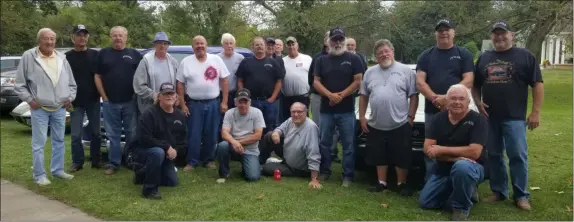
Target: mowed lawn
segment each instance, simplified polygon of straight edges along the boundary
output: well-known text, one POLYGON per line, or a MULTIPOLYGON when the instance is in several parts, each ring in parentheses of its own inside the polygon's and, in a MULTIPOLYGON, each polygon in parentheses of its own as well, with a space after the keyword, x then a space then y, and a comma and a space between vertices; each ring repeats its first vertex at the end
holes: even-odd
MULTIPOLYGON (((105 220, 448 220, 450 215, 439 211, 422 210, 418 207, 417 196, 406 198, 392 192, 370 193, 366 191, 368 186, 364 180, 365 175, 358 173, 356 182, 349 188, 341 188, 341 164, 333 164, 334 174, 330 180, 322 183, 324 187, 320 190, 309 190, 307 178, 285 178, 281 181, 275 181, 271 178, 263 178, 255 183, 246 183, 239 176, 239 163, 233 163, 231 180, 224 184, 216 184, 217 171, 200 168, 192 172, 179 171, 180 185, 174 188, 160 188, 164 199, 160 201, 141 199, 140 194, 141 186, 132 185, 132 173, 124 167, 117 175, 105 176, 102 170, 93 170, 86 164, 87 169, 80 171, 73 180, 67 181, 51 178, 52 184, 46 187, 38 187, 32 180, 32 163, 30 143, 31 129, 21 125, 7 117, 3 117, 1 123, 1 178, 26 186, 33 191, 81 209, 92 215, 105 220)), ((471 209, 470 220, 572 220, 572 166, 572 70, 543 71, 546 93, 540 127, 532 132, 528 131, 529 153, 529 186, 541 189, 531 190, 533 211, 523 212, 514 207, 511 200, 492 204, 480 203, 471 209)), ((66 136, 66 168, 70 166, 70 137, 66 136)), ((483 199, 490 194, 488 183, 480 185, 480 195, 483 199)), ((46 145, 46 169, 49 170, 51 144, 46 145)))

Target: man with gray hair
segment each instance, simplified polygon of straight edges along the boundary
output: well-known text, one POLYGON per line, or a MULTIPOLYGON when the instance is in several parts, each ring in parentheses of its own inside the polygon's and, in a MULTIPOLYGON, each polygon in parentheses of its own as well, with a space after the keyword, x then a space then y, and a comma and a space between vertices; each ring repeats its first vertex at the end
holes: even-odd
POLYGON ((281 111, 282 115, 281 122, 287 120, 290 116, 289 114, 291 105, 296 102, 300 102, 308 106, 309 104, 309 91, 310 87, 307 83, 307 76, 312 60, 310 56, 299 52, 299 46, 296 38, 291 36, 286 39, 287 42, 288 56, 284 57, 283 59, 285 66, 286 72, 281 91, 283 95, 281 102, 281 111))
POLYGON ((284 44, 282 40, 280 39, 275 39, 275 55, 279 57, 283 57, 284 44))
POLYGON ((140 62, 136 71, 133 82, 133 88, 138 97, 137 101, 138 103, 139 113, 143 114, 146 109, 153 106, 157 101, 161 84, 168 82, 176 86, 176 75, 179 64, 178 60, 169 54, 167 51, 171 42, 165 32, 157 32, 153 41, 154 49, 147 53, 140 62))
POLYGON ((348 37, 346 43, 347 50, 352 53, 358 55, 363 63, 365 71, 367 69, 368 69, 367 61, 365 55, 362 54, 356 51, 357 45, 356 40, 353 38, 348 37))
POLYGON ((407 184, 407 176, 411 161, 411 140, 412 128, 418 104, 418 93, 416 89, 416 73, 405 65, 394 60, 394 47, 389 40, 384 39, 376 42, 374 48, 374 53, 379 64, 368 69, 364 75, 360 90, 359 111, 359 117, 362 130, 367 134, 366 149, 366 162, 370 165, 376 166, 378 182, 375 187, 370 189, 371 192, 380 192, 387 188, 387 171, 389 165, 393 165, 396 171, 398 187, 401 195, 409 197, 412 193, 407 184), (369 120, 365 115, 369 100, 371 109, 369 120))
POLYGON ((228 77, 229 88, 228 99, 228 109, 235 108, 234 100, 235 94, 237 87, 237 78, 235 74, 241 62, 245 57, 242 55, 234 51, 236 46, 236 41, 234 36, 229 33, 224 33, 221 38, 221 43, 223 48, 223 52, 216 54, 222 59, 226 66, 230 74, 228 77))
POLYGON ((55 50, 56 37, 56 33, 47 27, 39 30, 37 37, 38 46, 24 52, 17 70, 14 90, 18 95, 20 100, 25 101, 30 107, 31 114, 32 136, 33 178, 36 183, 42 186, 50 184, 44 169, 44 148, 47 138, 47 131, 49 125, 51 133, 52 155, 50 167, 51 174, 55 177, 68 180, 73 178, 74 176, 64 172, 64 160, 65 146, 64 141, 66 113, 66 109, 69 109, 76 96, 77 88, 70 65, 67 60, 65 55, 55 50))
POLYGON ((109 162, 104 172, 107 175, 111 175, 120 169, 120 165, 122 161, 121 136, 122 130, 125 134, 125 141, 128 146, 135 138, 136 119, 137 105, 135 99, 135 94, 133 85, 135 72, 142 58, 141 54, 136 49, 130 48, 126 48, 128 33, 127 29, 121 26, 115 26, 110 31, 110 36, 113 46, 101 49, 98 55, 98 64, 95 79, 95 83, 98 91, 103 101, 103 107, 104 126, 106 134, 110 141, 109 162))
POLYGON ((481 158, 483 149, 487 142, 488 128, 486 117, 469 108, 471 94, 469 89, 464 84, 455 84, 449 88, 446 94, 447 98, 447 110, 437 113, 433 119, 429 132, 425 134, 424 151, 427 156, 437 162, 437 166, 423 188, 419 198, 419 204, 424 209, 443 209, 452 210, 451 219, 458 221, 466 219, 473 204, 473 197, 479 184, 484 180, 484 169, 483 165, 485 160, 481 158))
POLYGON ((352 182, 355 167, 354 158, 354 144, 355 126, 356 120, 353 93, 359 88, 363 72, 363 68, 359 56, 346 52, 345 41, 345 34, 343 28, 335 27, 329 33, 329 51, 328 55, 322 56, 316 61, 314 73, 314 88, 322 95, 321 104, 321 111, 320 138, 321 162, 320 173, 321 180, 329 179, 331 172, 330 168, 331 162, 332 148, 333 140, 332 136, 336 126, 340 135, 343 147, 343 186, 348 187, 352 182))

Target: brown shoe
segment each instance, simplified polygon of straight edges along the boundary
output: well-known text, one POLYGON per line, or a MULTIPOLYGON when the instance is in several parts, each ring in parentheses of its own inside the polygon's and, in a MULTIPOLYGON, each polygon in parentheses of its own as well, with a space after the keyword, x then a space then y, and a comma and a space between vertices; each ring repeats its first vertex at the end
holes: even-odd
POLYGON ((70 173, 74 173, 83 169, 83 166, 79 164, 72 164, 72 165, 68 171, 70 173))
POLYGON ((491 195, 487 197, 484 201, 485 202, 490 203, 503 200, 504 199, 500 198, 497 194, 491 194, 491 195))
POLYGON ((105 175, 113 175, 115 173, 116 169, 111 167, 109 168, 107 168, 104 172, 105 175))
POLYGON ((531 206, 528 200, 518 200, 517 202, 516 200, 516 205, 519 209, 527 211, 530 211, 531 210, 531 206))
POLYGON ((210 162, 205 166, 209 169, 216 169, 217 167, 215 163, 214 162, 210 162))
POLYGON ((183 169, 184 172, 192 171, 194 168, 190 165, 186 165, 183 169))

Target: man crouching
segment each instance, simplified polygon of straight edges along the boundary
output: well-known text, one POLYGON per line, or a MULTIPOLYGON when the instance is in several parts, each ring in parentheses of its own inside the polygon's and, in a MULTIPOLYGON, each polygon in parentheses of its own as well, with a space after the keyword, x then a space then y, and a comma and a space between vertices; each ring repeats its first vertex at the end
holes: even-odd
POLYGON ((178 179, 173 162, 177 156, 177 150, 181 150, 187 148, 187 129, 186 118, 182 111, 174 108, 177 98, 174 85, 170 83, 163 83, 160 87, 160 91, 158 95, 157 104, 144 111, 140 119, 138 127, 138 132, 139 162, 145 164, 144 169, 145 173, 143 178, 136 176, 136 180, 143 181, 143 186, 142 193, 143 197, 150 199, 162 199, 158 189, 159 185, 166 186, 176 186, 178 183, 178 179))
POLYGON ((228 110, 225 114, 222 126, 222 135, 223 141, 218 144, 217 151, 217 156, 219 164, 219 178, 216 183, 224 183, 229 176, 230 169, 229 164, 231 159, 241 159, 243 171, 243 175, 247 181, 257 181, 260 177, 259 148, 258 148, 263 129, 266 127, 264 118, 262 112, 258 109, 251 106, 251 94, 249 90, 245 88, 236 90, 235 103, 236 108, 228 110))
POLYGON ((262 168, 262 173, 267 176, 272 176, 277 169, 281 171, 282 176, 311 177, 310 188, 319 189, 322 187, 318 180, 320 161, 321 157, 319 147, 319 128, 313 121, 306 116, 307 108, 303 103, 296 102, 291 105, 290 112, 291 117, 284 122, 277 128, 273 131, 267 133, 262 141, 260 161, 265 161, 273 151, 284 160, 280 163, 265 163, 262 168))
POLYGON ((465 220, 468 216, 469 211, 473 204, 472 197, 477 188, 484 178, 484 169, 481 163, 485 160, 480 160, 482 149, 487 140, 487 129, 486 118, 475 111, 469 110, 470 92, 464 85, 458 84, 450 87, 447 93, 448 111, 439 112, 434 118, 424 143, 424 151, 431 158, 437 160, 437 166, 421 192, 419 203, 422 208, 429 209, 451 208, 453 212, 451 220, 465 220))

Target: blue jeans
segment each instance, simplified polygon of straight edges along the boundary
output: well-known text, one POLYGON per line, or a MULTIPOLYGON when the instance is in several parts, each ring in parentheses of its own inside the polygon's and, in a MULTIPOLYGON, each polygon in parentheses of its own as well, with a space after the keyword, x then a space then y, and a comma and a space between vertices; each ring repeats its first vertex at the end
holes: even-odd
POLYGON ((108 153, 109 162, 108 167, 119 168, 122 160, 122 155, 121 140, 122 130, 125 135, 125 139, 126 145, 135 139, 136 114, 137 106, 134 100, 123 103, 119 103, 103 102, 104 127, 106 132, 106 135, 110 141, 110 149, 108 153))
MULTIPOLYGON (((424 156, 425 168, 425 175, 424 180, 425 182, 429 180, 430 178, 434 173, 435 168, 437 164, 435 160, 430 158, 425 154, 424 156)), ((425 113, 425 135, 429 135, 429 132, 431 128, 431 124, 434 116, 436 115, 434 114, 425 113)))
POLYGON ((187 106, 190 111, 190 115, 187 119, 188 129, 188 150, 186 160, 188 165, 195 167, 201 162, 206 164, 214 160, 216 146, 218 138, 220 114, 220 110, 219 101, 216 99, 211 99, 209 100, 191 100, 187 102, 187 106))
POLYGON ((174 166, 173 161, 166 159, 166 153, 163 149, 158 147, 146 149, 140 149, 141 160, 143 160, 145 164, 145 175, 144 184, 142 190, 142 194, 149 194, 153 192, 157 192, 159 186, 171 186, 169 187, 177 186, 178 182, 178 178, 174 166))
POLYGON ((270 103, 266 100, 260 99, 262 100, 254 99, 252 101, 252 106, 259 109, 262 112, 266 126, 263 130, 263 134, 261 135, 264 135, 268 132, 274 130, 277 126, 278 128, 279 112, 278 101, 277 99, 274 103, 270 103))
POLYGON ((255 181, 259 180, 261 173, 260 165, 259 161, 259 157, 255 155, 244 154, 240 154, 235 151, 229 142, 223 141, 218 144, 217 152, 217 156, 219 163, 219 170, 218 170, 220 178, 228 178, 230 170, 229 164, 232 156, 237 157, 241 157, 241 161, 243 170, 243 175, 247 181, 255 181))
POLYGON ((529 200, 530 193, 527 191, 528 173, 528 160, 526 134, 526 122, 522 120, 510 120, 500 121, 489 119, 490 131, 488 138, 489 139, 487 147, 490 173, 490 177, 489 181, 491 190, 501 198, 505 199, 509 197, 508 177, 508 170, 504 154, 505 150, 509 160, 510 175, 513 191, 513 200, 529 200))
POLYGON ((466 160, 458 160, 453 165, 449 175, 445 176, 441 175, 433 174, 426 183, 421 192, 419 199, 419 204, 422 209, 437 209, 450 208, 461 211, 467 216, 473 204, 471 200, 472 195, 477 187, 484 179, 484 169, 480 164, 471 162, 466 160))
POLYGON ((355 165, 354 149, 355 133, 356 117, 354 112, 349 112, 345 113, 321 113, 320 138, 320 151, 321 155, 320 172, 323 175, 330 175, 332 170, 330 170, 332 159, 333 132, 335 131, 335 127, 337 127, 342 144, 343 152, 343 157, 342 161, 343 173, 343 178, 353 178, 355 165))
POLYGON ((71 142, 72 164, 84 165, 84 150, 82 142, 83 133, 87 133, 90 139, 90 155, 92 164, 98 164, 101 160, 101 156, 100 113, 101 109, 99 100, 98 102, 87 104, 81 107, 74 107, 74 111, 70 113, 71 137, 71 142), (83 125, 84 117, 85 113, 89 122, 88 126, 84 129, 83 125))
POLYGON ((50 169, 53 176, 64 172, 64 159, 65 151, 64 138, 65 130, 66 110, 62 108, 52 112, 39 108, 31 111, 32 139, 31 144, 32 148, 33 166, 33 178, 36 182, 47 176, 44 169, 44 147, 47 140, 47 133, 48 127, 50 125, 52 150, 52 155, 50 169))

